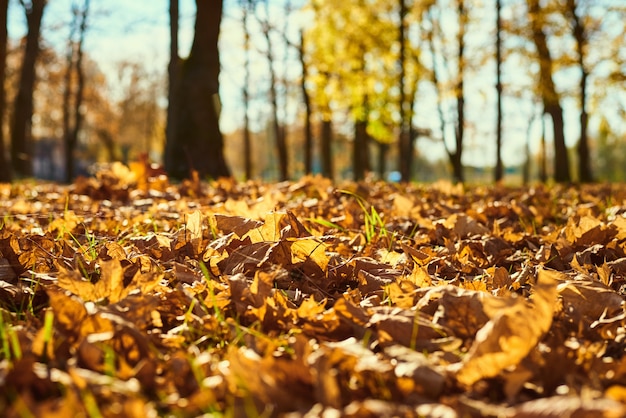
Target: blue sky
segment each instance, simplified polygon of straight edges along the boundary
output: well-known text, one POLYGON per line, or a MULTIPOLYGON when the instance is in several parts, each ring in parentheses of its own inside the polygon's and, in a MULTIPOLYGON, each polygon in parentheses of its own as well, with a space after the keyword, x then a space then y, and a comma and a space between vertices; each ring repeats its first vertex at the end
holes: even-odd
MULTIPOLYGON (((125 59, 139 59, 154 65, 166 65, 169 51, 169 33, 168 0, 106 0, 108 1, 92 0, 89 21, 89 28, 85 43, 85 50, 104 67, 125 59)), ((43 40, 62 51, 66 42, 71 18, 71 8, 73 3, 83 4, 83 0, 49 0, 44 14, 43 31, 43 40)), ((189 48, 192 32, 195 9, 194 0, 180 0, 181 14, 181 48, 183 53, 189 48)), ((11 0, 9 10, 9 19, 8 26, 9 36, 14 39, 21 37, 25 32, 25 19, 23 11, 17 0, 11 0)))

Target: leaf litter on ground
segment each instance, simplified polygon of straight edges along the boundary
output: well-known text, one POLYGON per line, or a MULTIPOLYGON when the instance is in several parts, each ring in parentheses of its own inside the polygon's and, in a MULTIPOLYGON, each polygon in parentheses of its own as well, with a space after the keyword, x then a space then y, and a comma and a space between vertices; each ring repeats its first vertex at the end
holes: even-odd
POLYGON ((277 416, 300 417, 328 416, 537 417, 617 417, 626 415, 626 185, 501 187, 466 187, 442 182, 426 185, 367 182, 336 185, 324 178, 307 176, 296 182, 272 184, 226 180, 200 182, 197 178, 172 185, 165 176, 151 177, 143 167, 115 165, 92 178, 80 178, 71 186, 27 182, 0 186, 0 416, 277 416))

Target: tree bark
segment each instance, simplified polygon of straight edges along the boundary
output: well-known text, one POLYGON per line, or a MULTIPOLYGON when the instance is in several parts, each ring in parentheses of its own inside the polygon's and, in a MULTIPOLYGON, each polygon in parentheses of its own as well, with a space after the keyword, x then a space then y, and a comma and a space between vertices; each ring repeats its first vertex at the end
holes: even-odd
POLYGON ((355 181, 363 180, 367 171, 369 170, 368 140, 367 127, 367 116, 364 116, 355 122, 355 132, 353 144, 353 177, 355 181))
POLYGON ((33 111, 33 94, 36 77, 35 65, 39 51, 39 42, 41 22, 46 4, 46 0, 32 0, 29 6, 24 4, 28 28, 23 60, 20 74, 18 90, 14 102, 14 108, 11 126, 11 161, 14 174, 19 177, 26 177, 32 175, 32 149, 31 122, 33 111))
MULTIPOLYGON (((69 150, 68 139, 70 134, 71 124, 71 115, 72 83, 72 76, 74 72, 75 54, 75 46, 74 39, 77 26, 77 14, 74 14, 74 18, 71 23, 66 60, 66 67, 64 77, 62 113, 63 138, 65 149, 65 159, 66 179, 68 178, 69 166, 73 165, 72 157, 73 153, 69 150)), ((75 12, 74 8, 72 11, 75 12)))
POLYGON ((11 168, 6 159, 3 124, 6 110, 6 92, 5 87, 6 67, 7 45, 7 17, 9 0, 0 0, 0 85, 0 182, 11 182, 11 168))
POLYGON ((379 179, 384 180, 387 169, 386 165, 388 150, 389 152, 389 144, 383 142, 377 141, 378 151, 378 165, 377 163, 378 177, 379 179))
POLYGON ((464 137, 464 81, 464 75, 465 61, 464 54, 465 44, 466 16, 464 0, 457 0, 457 9, 459 21, 458 44, 458 69, 456 90, 457 108, 457 124, 455 132, 456 147, 454 152, 450 157, 453 169, 453 177, 455 182, 464 182, 464 173, 462 163, 462 157, 464 137))
POLYGON ((494 177, 495 182, 498 183, 502 181, 504 175, 504 171, 502 157, 502 94, 501 69, 502 60, 501 45, 501 35, 502 31, 501 18, 501 0, 496 0, 496 81, 497 103, 496 130, 496 163, 494 177))
POLYGON ((560 103, 560 99, 553 80, 553 64, 543 27, 544 14, 539 4, 539 0, 527 0, 532 35, 533 41, 536 47, 539 59, 539 66, 540 70, 539 75, 542 99, 544 107, 544 111, 549 114, 553 122, 554 146, 555 151, 554 160, 554 178, 556 182, 570 182, 569 159, 564 136, 563 111, 560 103))
POLYGON ((223 0, 206 1, 196 0, 196 17, 194 38, 189 56, 181 68, 178 102, 177 108, 169 110, 175 112, 176 121, 173 136, 174 144, 166 147, 172 152, 170 164, 166 169, 173 178, 183 178, 191 175, 195 170, 201 178, 207 177, 214 178, 231 176, 225 159, 223 149, 223 139, 219 126, 219 78, 220 66, 218 46, 223 0))
MULTIPOLYGON (((407 105, 409 109, 408 124, 409 152, 407 156, 409 171, 409 180, 413 179, 414 171, 415 152, 414 148, 419 136, 423 134, 430 135, 429 131, 416 128, 413 123, 413 116, 417 114, 417 102, 416 98, 421 77, 416 76, 413 81, 413 83, 410 87, 407 101, 407 105)), ((413 51, 412 58, 418 68, 422 67, 420 60, 420 53, 413 51)))
MULTIPOLYGON (((361 102, 357 104, 358 110, 355 117, 354 126, 354 135, 352 155, 353 173, 353 177, 355 181, 363 180, 367 171, 369 170, 369 156, 368 147, 369 143, 368 139, 367 128, 369 120, 369 99, 367 93, 363 93, 362 97, 360 97, 361 102)), ((366 54, 366 46, 362 43, 358 45, 360 53, 360 58, 358 63, 355 62, 353 68, 356 73, 364 76, 366 65, 365 52, 366 54)))
POLYGON ((306 174, 311 174, 313 170, 313 138, 311 120, 312 110, 311 99, 306 87, 306 82, 308 78, 308 66, 305 60, 305 42, 304 31, 300 30, 300 44, 298 50, 300 60, 302 68, 302 76, 300 86, 303 98, 305 108, 304 125, 305 146, 304 155, 304 166, 306 174))
POLYGON ((244 69, 245 73, 244 78, 243 94, 244 118, 243 136, 244 154, 244 175, 246 180, 251 179, 252 177, 252 150, 250 128, 250 119, 249 115, 250 107, 250 58, 250 32, 248 28, 248 19, 251 8, 251 0, 242 0, 243 17, 242 22, 244 33, 244 48, 245 58, 244 69))
POLYGON ((578 14, 577 7, 578 2, 575 0, 567 0, 567 8, 572 22, 574 39, 576 40, 577 57, 578 65, 581 71, 581 78, 579 83, 581 108, 580 115, 580 136, 577 147, 579 168, 579 182, 592 182, 593 178, 589 145, 587 130, 588 120, 588 114, 586 106, 588 72, 585 65, 586 50, 588 42, 588 35, 583 22, 578 14))
POLYGON ((164 155, 164 165, 167 171, 172 174, 175 166, 179 164, 174 160, 175 156, 180 156, 176 149, 177 120, 179 107, 180 81, 180 68, 181 64, 178 49, 179 15, 179 0, 170 0, 169 5, 170 33, 170 58, 168 66, 168 105, 166 125, 166 143, 164 155))
POLYGON ((409 132, 408 126, 411 122, 408 118, 408 106, 405 89, 406 69, 406 47, 405 43, 406 25, 406 17, 407 11, 406 0, 399 0, 399 29, 398 33, 399 51, 398 63, 400 68, 399 83, 400 98, 399 101, 400 121, 399 144, 399 167, 402 181, 405 182, 409 181, 411 176, 412 154, 413 154, 412 139, 409 132))
MULTIPOLYGON (((279 175, 279 180, 284 181, 289 178, 288 167, 288 155, 285 135, 278 118, 278 104, 277 81, 276 71, 274 67, 274 55, 273 46, 271 38, 271 31, 270 24, 267 20, 260 22, 262 26, 262 30, 267 44, 266 57, 268 61, 270 77, 270 88, 269 92, 272 117, 272 128, 275 139, 275 143, 278 161, 279 175)), ((269 0, 265 0, 266 12, 266 19, 269 15, 269 0)))
POLYGON ((334 178, 334 170, 332 154, 332 144, 333 140, 332 135, 332 122, 329 115, 328 117, 322 120, 321 133, 321 157, 322 175, 327 178, 332 179, 334 178))
MULTIPOLYGON (((81 128, 83 117, 81 109, 84 96, 85 79, 83 65, 83 47, 86 30, 87 21, 87 17, 89 10, 90 0, 85 0, 84 6, 80 16, 80 23, 76 22, 79 32, 79 40, 75 43, 72 38, 73 36, 73 29, 70 35, 70 52, 68 56, 68 70, 66 78, 66 96, 64 102, 65 106, 69 106, 64 111, 65 147, 65 164, 66 166, 65 179, 68 184, 73 180, 75 173, 74 153, 78 140, 78 135, 81 128), (69 96, 71 93, 71 76, 74 69, 77 79, 77 86, 74 101, 74 110, 70 112, 69 105, 70 101, 69 96), (70 123, 70 113, 74 116, 73 123, 70 123), (76 55, 75 61, 74 54, 76 55)), ((78 11, 76 11, 76 17, 78 20, 78 11)))

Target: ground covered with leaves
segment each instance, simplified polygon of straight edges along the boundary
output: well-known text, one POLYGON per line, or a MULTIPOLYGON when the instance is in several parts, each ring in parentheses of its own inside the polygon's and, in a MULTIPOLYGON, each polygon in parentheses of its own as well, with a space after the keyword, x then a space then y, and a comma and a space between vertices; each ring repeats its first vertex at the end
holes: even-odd
POLYGON ((10 416, 230 416, 348 417, 389 416, 412 417, 618 417, 626 415, 626 185, 508 188, 370 183, 334 185, 324 178, 308 177, 296 182, 274 184, 188 181, 174 185, 138 165, 130 169, 117 165, 91 179, 79 179, 73 186, 27 183, 0 186, 0 414, 10 416))

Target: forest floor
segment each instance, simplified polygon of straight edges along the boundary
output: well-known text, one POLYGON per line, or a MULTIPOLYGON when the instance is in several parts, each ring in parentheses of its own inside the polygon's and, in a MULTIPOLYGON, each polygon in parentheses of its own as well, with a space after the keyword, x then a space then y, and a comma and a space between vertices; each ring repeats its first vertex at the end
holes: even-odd
POLYGON ((80 179, 70 186, 24 182, 0 187, 0 416, 65 417, 243 416, 336 417, 618 417, 626 415, 626 185, 499 187, 465 187, 444 182, 426 185, 373 182, 336 185, 318 176, 276 184, 186 181, 172 186, 165 177, 150 177, 143 166, 114 166, 90 179, 80 179))

